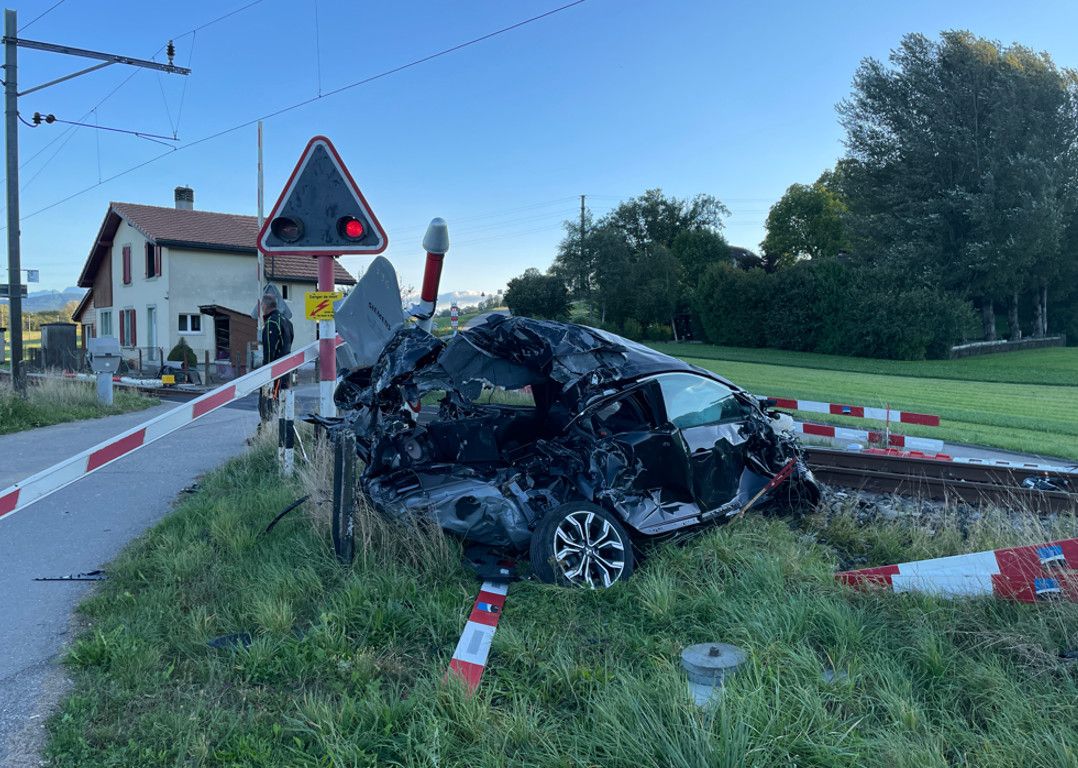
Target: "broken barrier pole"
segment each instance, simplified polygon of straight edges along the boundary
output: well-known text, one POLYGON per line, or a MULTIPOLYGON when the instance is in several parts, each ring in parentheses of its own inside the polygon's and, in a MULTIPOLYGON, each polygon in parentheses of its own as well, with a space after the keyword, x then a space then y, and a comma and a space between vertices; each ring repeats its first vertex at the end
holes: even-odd
POLYGON ((867 587, 900 592, 922 592, 944 597, 992 596, 1031 603, 1046 600, 1078 602, 1078 538, 1048 542, 841 572, 834 577, 841 583, 863 588, 867 587))
POLYGON ((346 565, 352 563, 354 556, 354 512, 355 456, 355 433, 349 429, 335 431, 333 438, 334 453, 333 468, 332 535, 335 552, 339 562, 346 565))
POLYGON ((292 477, 294 470, 294 452, 295 430, 294 424, 295 412, 295 397, 293 388, 284 389, 283 407, 279 419, 279 434, 278 449, 282 475, 286 477, 292 477))

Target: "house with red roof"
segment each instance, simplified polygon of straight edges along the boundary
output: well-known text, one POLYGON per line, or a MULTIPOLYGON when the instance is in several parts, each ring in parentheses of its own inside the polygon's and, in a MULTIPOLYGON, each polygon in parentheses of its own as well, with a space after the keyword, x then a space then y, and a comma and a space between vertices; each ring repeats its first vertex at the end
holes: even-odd
MULTIPOLYGON (((117 337, 128 358, 138 355, 152 363, 168 353, 183 338, 202 362, 207 352, 211 360, 230 365, 238 371, 247 367, 248 349, 256 342, 256 325, 251 313, 259 298, 256 243, 258 230, 257 217, 195 210, 193 189, 176 187, 174 207, 112 202, 109 206, 78 280, 78 285, 89 289, 71 319, 82 326, 83 339, 99 336, 117 337)), ((264 281, 275 284, 292 310, 296 347, 316 339, 316 324, 303 316, 303 294, 317 287, 317 265, 313 257, 266 256, 264 281)), ((337 263, 334 283, 348 287, 357 281, 337 263)))

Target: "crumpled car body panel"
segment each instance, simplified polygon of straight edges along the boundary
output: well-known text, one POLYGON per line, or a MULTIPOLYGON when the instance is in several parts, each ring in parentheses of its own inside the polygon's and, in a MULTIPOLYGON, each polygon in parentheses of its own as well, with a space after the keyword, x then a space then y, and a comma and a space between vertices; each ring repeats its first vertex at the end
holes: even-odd
POLYGON ((346 426, 356 431, 358 456, 366 463, 360 483, 377 508, 394 517, 433 516, 445 529, 480 544, 524 548, 538 522, 549 509, 574 499, 597 503, 617 514, 630 530, 643 535, 662 534, 726 517, 742 509, 789 460, 798 467, 789 483, 811 497, 819 494, 794 437, 779 430, 755 398, 721 377, 613 334, 573 324, 494 315, 477 328, 464 330, 445 342, 415 327, 397 330, 371 367, 350 371, 334 394, 346 426), (674 374, 690 374, 677 380, 726 392, 723 418, 677 426, 668 419, 666 401, 674 374), (525 405, 492 402, 495 396, 528 401, 525 405))

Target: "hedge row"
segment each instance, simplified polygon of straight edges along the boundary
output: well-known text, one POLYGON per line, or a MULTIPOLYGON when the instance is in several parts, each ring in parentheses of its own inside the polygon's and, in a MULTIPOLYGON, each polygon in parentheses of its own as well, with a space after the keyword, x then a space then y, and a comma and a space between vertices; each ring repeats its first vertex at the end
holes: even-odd
POLYGON ((872 268, 835 263, 803 263, 769 274, 760 269, 744 271, 722 263, 710 266, 703 275, 694 298, 694 307, 707 340, 715 344, 750 347, 767 347, 834 354, 901 359, 946 358, 951 346, 961 340, 977 325, 968 302, 935 289, 904 284, 901 278, 872 268))

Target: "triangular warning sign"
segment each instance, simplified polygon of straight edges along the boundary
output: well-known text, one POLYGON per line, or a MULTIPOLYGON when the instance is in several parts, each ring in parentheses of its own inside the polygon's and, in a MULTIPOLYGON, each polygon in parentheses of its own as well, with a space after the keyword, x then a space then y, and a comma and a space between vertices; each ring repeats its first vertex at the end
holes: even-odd
POLYGON ((264 253, 303 255, 338 254, 375 254, 383 252, 388 244, 388 237, 330 140, 323 136, 315 136, 309 142, 258 236, 258 248, 264 253))

